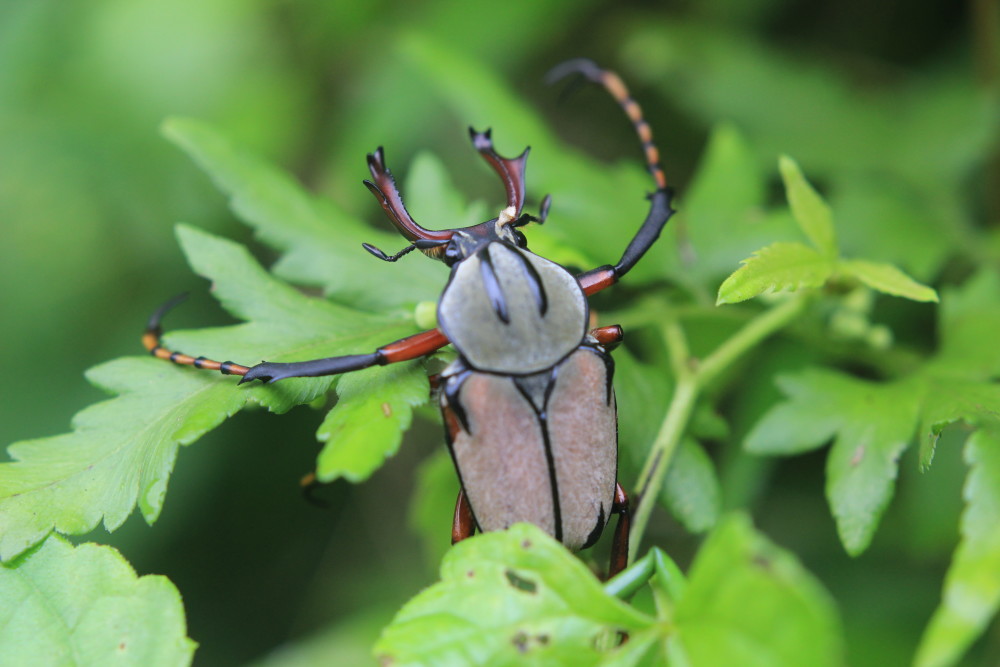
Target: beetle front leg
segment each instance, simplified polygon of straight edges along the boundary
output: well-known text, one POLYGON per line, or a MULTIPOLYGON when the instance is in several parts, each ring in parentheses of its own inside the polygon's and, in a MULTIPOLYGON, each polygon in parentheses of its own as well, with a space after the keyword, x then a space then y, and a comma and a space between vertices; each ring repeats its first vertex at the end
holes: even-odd
POLYGON ((437 350, 449 342, 446 336, 438 329, 432 329, 399 340, 379 348, 374 353, 355 355, 348 355, 301 362, 263 362, 252 367, 246 372, 240 383, 258 380, 269 383, 293 377, 314 377, 338 374, 366 368, 377 365, 384 365, 419 358, 437 350))
POLYGON ((623 570, 627 565, 629 547, 630 515, 628 498, 620 484, 616 482, 615 494, 611 513, 617 513, 619 517, 615 530, 612 545, 608 576, 609 579, 623 570))
POLYGON ((590 270, 577 276, 578 281, 585 293, 589 296, 618 282, 641 258, 658 238, 662 230, 674 212, 671 206, 672 191, 669 187, 655 191, 649 198, 651 203, 649 213, 639 230, 630 242, 618 263, 613 266, 607 265, 590 270))

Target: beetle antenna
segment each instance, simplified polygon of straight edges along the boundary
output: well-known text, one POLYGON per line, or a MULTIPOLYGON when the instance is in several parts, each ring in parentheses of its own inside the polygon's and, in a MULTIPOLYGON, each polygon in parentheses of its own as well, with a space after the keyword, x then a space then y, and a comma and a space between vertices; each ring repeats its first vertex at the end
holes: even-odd
POLYGON ((411 252, 418 247, 414 244, 408 245, 396 254, 390 256, 380 249, 368 243, 362 243, 362 247, 367 251, 379 259, 389 262, 395 262, 403 256, 411 252))
POLYGON ((578 74, 604 87, 612 96, 629 117, 640 140, 645 156, 647 168, 653 177, 658 190, 664 190, 667 186, 666 179, 659 160, 659 151, 654 143, 650 127, 644 118, 640 105, 633 99, 624 83, 616 73, 601 68, 591 60, 580 58, 567 61, 551 69, 545 77, 546 83, 553 84, 570 75, 578 74))

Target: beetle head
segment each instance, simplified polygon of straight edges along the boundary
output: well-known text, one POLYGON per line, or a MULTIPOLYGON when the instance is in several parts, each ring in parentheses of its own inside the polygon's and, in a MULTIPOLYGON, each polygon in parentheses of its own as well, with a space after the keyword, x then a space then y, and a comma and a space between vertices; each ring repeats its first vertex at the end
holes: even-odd
POLYGON ((379 147, 374 153, 368 155, 368 165, 373 179, 363 181, 380 203, 389 218, 411 245, 392 257, 365 243, 365 249, 383 260, 392 261, 414 249, 418 249, 428 256, 451 265, 475 253, 477 249, 493 241, 501 241, 523 248, 527 245, 525 237, 517 228, 531 221, 543 222, 548 207, 549 197, 543 201, 541 215, 537 217, 522 214, 525 195, 524 171, 529 148, 524 150, 517 158, 504 158, 494 151, 490 130, 479 132, 470 127, 469 132, 474 146, 501 178, 506 192, 507 204, 498 217, 473 226, 437 231, 428 230, 416 223, 405 208, 391 172, 385 165, 383 148, 379 147))

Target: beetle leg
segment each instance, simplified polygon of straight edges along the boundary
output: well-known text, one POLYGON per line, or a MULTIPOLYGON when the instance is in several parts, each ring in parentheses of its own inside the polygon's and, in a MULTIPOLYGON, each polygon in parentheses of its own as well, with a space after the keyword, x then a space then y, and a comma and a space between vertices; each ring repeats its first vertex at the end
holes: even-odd
POLYGON ((249 369, 239 383, 257 380, 269 383, 292 377, 314 377, 338 374, 362 369, 377 365, 382 365, 415 359, 428 354, 446 345, 449 341, 439 329, 432 329, 399 340, 379 348, 373 353, 332 357, 323 359, 298 362, 263 362, 249 369))
POLYGON ((624 337, 624 331, 620 325, 611 325, 593 329, 590 333, 606 351, 611 351, 620 344, 624 337))
POLYGON ((429 354, 450 342, 440 330, 433 329, 407 337, 381 347, 370 354, 348 355, 301 362, 281 363, 264 362, 252 367, 243 366, 230 361, 220 362, 200 357, 195 357, 168 349, 161 344, 161 320, 168 311, 188 296, 183 294, 169 300, 152 314, 142 337, 143 344, 153 356, 182 365, 189 365, 199 369, 219 371, 223 374, 243 376, 240 383, 258 379, 268 383, 291 377, 309 377, 330 375, 358 370, 376 365, 384 365, 414 359, 429 354))
POLYGON ((465 495, 464 490, 460 490, 457 497, 452 529, 452 545, 471 536, 475 533, 475 522, 470 505, 465 495))
POLYGON ((616 483, 612 512, 617 513, 619 517, 615 530, 612 544, 608 578, 612 577, 624 569, 627 564, 629 547, 630 515, 628 498, 620 484, 616 483))
POLYGON ((658 238, 662 230, 674 212, 669 203, 673 192, 668 188, 649 194, 650 209, 645 220, 637 233, 630 242, 618 263, 613 266, 605 265, 577 275, 577 279, 587 296, 591 295, 616 283, 635 265, 658 238))

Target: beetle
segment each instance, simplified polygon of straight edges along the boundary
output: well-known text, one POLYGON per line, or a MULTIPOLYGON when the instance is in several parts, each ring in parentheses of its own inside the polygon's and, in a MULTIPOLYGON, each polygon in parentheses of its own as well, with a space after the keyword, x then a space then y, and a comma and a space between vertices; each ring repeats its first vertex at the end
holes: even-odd
POLYGON ((240 384, 256 380, 271 383, 288 378, 332 375, 423 357, 450 343, 458 357, 435 378, 447 441, 460 483, 452 530, 453 544, 479 531, 501 530, 520 520, 533 523, 574 551, 596 543, 613 513, 617 515, 609 576, 626 566, 629 528, 628 498, 617 480, 617 416, 613 381, 614 363, 608 352, 624 337, 620 325, 607 326, 588 331, 589 312, 587 297, 620 281, 650 248, 673 213, 671 197, 648 123, 618 75, 582 58, 559 64, 547 77, 553 82, 574 74, 603 86, 625 111, 639 137, 654 185, 648 214, 618 262, 574 275, 562 266, 529 251, 521 226, 545 220, 551 198, 543 199, 538 217, 524 213, 526 150, 514 158, 504 158, 494 150, 491 133, 468 129, 474 147, 502 179, 508 203, 497 217, 473 226, 435 231, 419 226, 406 209, 380 147, 366 158, 372 179, 363 181, 409 245, 392 256, 367 243, 362 246, 379 259, 392 263, 414 250, 446 263, 452 270, 437 307, 437 327, 382 346, 373 352, 287 363, 263 362, 251 367, 192 356, 165 348, 161 343, 161 318, 175 303, 170 301, 152 315, 142 340, 153 356, 180 364, 242 376, 240 384))

